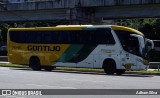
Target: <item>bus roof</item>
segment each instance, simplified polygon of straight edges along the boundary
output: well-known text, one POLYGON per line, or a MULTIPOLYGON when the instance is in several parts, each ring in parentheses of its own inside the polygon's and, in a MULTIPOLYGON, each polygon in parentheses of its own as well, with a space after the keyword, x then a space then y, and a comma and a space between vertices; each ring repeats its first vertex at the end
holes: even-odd
POLYGON ((135 29, 128 27, 115 25, 113 25, 111 26, 113 30, 123 30, 131 32, 134 32, 140 35, 145 35, 143 33, 135 29))
POLYGON ((15 31, 27 31, 34 30, 32 31, 45 30, 63 30, 61 29, 66 30, 82 30, 84 28, 89 28, 87 29, 91 28, 93 29, 94 28, 112 28, 114 30, 123 30, 131 32, 134 32, 140 35, 142 35, 144 34, 139 31, 135 29, 129 27, 114 25, 57 25, 59 26, 51 27, 41 27, 27 28, 11 28, 8 30, 15 31))

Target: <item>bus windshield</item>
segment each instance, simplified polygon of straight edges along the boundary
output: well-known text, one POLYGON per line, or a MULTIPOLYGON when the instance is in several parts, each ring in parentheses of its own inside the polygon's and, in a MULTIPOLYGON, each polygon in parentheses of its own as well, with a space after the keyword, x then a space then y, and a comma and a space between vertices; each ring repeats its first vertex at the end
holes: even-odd
POLYGON ((115 30, 116 35, 117 35, 124 50, 132 54, 139 56, 144 57, 145 51, 144 52, 145 48, 145 41, 143 36, 138 35, 133 32, 134 33, 127 31, 119 30, 115 30))

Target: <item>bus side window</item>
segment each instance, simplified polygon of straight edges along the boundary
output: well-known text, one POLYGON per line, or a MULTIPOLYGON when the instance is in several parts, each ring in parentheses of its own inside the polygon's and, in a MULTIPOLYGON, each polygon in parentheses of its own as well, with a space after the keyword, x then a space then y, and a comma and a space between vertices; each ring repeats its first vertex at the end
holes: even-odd
POLYGON ((110 44, 115 44, 115 40, 111 32, 106 32, 106 35, 105 33, 107 40, 107 42, 105 43, 110 44))
POLYGON ((136 40, 136 38, 130 37, 127 42, 128 46, 127 44, 127 50, 134 54, 140 55, 137 53, 139 53, 138 50, 139 52, 138 44, 137 40, 139 39, 136 40))
POLYGON ((78 37, 77 32, 79 31, 67 31, 69 32, 69 36, 68 39, 70 44, 77 44, 78 42, 78 37))
POLYGON ((66 44, 67 44, 69 40, 68 39, 69 35, 68 37, 68 32, 64 31, 60 31, 58 35, 59 35, 59 42, 57 43, 66 44))
POLYGON ((89 32, 88 39, 88 43, 90 44, 94 44, 95 43, 94 40, 94 31, 90 31, 92 32, 89 32))
POLYGON ((59 36, 57 31, 52 31, 51 33, 52 43, 54 44, 58 43, 59 36))
POLYGON ((18 35, 17 41, 21 43, 25 43, 25 38, 26 40, 25 36, 25 32, 23 35, 23 32, 19 31, 17 31, 17 37, 18 35))
POLYGON ((84 44, 83 41, 84 41, 83 36, 83 32, 82 31, 78 31, 77 33, 78 41, 79 44, 84 44))
POLYGON ((80 31, 76 31, 72 32, 75 33, 75 44, 80 44, 81 40, 80 31))
POLYGON ((36 40, 33 39, 36 39, 36 32, 32 31, 27 31, 25 32, 24 33, 23 37, 25 34, 26 41, 24 42, 29 43, 36 43, 36 40), (30 36, 31 35, 33 36, 30 36))
MULTIPOLYGON (((39 31, 38 34, 40 36, 36 36, 36 43, 40 43, 38 42, 44 43, 44 40, 42 36, 43 36, 43 32, 41 31, 39 31)), ((35 35, 37 34, 36 32, 35 35)))
POLYGON ((52 32, 48 31, 44 31, 46 32, 43 32, 42 37, 44 37, 43 40, 44 38, 44 43, 49 43, 50 45, 53 41, 52 40, 52 32), (44 34, 45 33, 47 34, 44 34))

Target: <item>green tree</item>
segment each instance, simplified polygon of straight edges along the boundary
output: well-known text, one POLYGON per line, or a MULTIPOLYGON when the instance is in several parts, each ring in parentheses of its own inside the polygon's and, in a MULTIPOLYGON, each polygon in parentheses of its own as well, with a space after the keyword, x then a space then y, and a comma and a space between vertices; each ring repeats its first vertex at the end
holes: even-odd
POLYGON ((2 30, 0 28, 0 43, 2 40, 2 30))
POLYGON ((116 20, 116 24, 119 25, 131 27, 141 31, 143 33, 144 33, 145 36, 150 39, 159 39, 160 41, 160 19, 154 18, 145 18, 143 19, 124 19, 116 20))
POLYGON ((10 27, 7 23, 3 23, 1 24, 0 25, 0 29, 1 31, 0 36, 0 40, 4 42, 8 41, 7 40, 7 36, 8 28, 10 27))

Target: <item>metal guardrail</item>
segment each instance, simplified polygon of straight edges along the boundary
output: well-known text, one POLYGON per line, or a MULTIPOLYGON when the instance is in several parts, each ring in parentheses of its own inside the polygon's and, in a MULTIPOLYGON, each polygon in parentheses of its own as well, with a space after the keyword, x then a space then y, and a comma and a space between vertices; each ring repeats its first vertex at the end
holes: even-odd
POLYGON ((0 61, 8 61, 8 56, 0 56, 0 61))
POLYGON ((150 66, 154 67, 158 67, 158 71, 160 71, 160 62, 150 62, 150 66))

